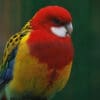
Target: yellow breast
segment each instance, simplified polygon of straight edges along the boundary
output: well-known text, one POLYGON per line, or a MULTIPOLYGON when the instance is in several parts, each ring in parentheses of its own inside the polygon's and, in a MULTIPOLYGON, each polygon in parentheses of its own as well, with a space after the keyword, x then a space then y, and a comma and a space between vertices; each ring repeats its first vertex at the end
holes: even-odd
POLYGON ((53 70, 48 70, 48 65, 45 63, 40 63, 38 59, 38 58, 31 56, 29 52, 28 46, 26 42, 29 36, 29 34, 27 35, 22 39, 20 44, 19 45, 18 51, 16 56, 15 61, 13 75, 13 80, 10 82, 9 87, 11 90, 11 91, 15 92, 14 91, 19 93, 30 92, 30 90, 33 94, 34 95, 50 95, 56 92, 61 90, 65 85, 69 77, 71 69, 72 62, 61 70, 56 70, 56 72, 58 75, 58 76, 55 81, 51 84, 49 84, 48 77, 49 73, 53 70))

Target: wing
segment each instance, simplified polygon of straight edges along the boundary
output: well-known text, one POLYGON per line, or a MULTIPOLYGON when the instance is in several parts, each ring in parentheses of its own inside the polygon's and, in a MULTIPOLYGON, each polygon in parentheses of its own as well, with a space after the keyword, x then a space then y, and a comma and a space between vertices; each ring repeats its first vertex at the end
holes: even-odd
POLYGON ((22 29, 21 31, 17 33, 12 36, 11 36, 6 45, 5 48, 3 57, 1 61, 0 68, 0 91, 13 77, 12 73, 13 71, 13 67, 14 61, 16 54, 17 48, 21 40, 25 35, 31 31, 31 26, 30 28, 29 21, 22 29))

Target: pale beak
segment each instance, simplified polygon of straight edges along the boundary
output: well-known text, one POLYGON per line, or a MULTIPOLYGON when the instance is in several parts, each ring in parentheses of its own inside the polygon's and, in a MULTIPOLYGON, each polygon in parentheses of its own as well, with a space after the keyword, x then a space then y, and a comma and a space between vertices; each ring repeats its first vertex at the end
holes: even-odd
POLYGON ((70 34, 72 33, 73 29, 72 23, 71 22, 65 26, 67 30, 67 33, 70 34))

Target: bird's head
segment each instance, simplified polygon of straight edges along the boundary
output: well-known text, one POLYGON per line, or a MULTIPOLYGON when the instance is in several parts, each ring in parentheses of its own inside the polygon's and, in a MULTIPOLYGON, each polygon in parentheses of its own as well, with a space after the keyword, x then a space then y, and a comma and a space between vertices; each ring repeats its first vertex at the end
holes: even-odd
POLYGON ((32 29, 33 29, 28 40, 28 44, 30 49, 31 55, 32 55, 38 58, 40 62, 46 62, 48 64, 49 68, 52 67, 57 66, 57 68, 63 68, 63 67, 71 62, 73 58, 73 46, 71 40, 70 33, 71 33, 73 29, 72 24, 72 18, 70 14, 65 8, 57 6, 47 6, 47 7, 40 9, 31 20, 30 23, 32 29))
POLYGON ((32 19, 31 22, 30 22, 33 29, 43 29, 50 33, 52 33, 60 37, 65 37, 71 33, 73 29, 72 24, 72 18, 69 12, 65 8, 57 6, 47 6, 49 7, 45 7, 39 10, 32 19))

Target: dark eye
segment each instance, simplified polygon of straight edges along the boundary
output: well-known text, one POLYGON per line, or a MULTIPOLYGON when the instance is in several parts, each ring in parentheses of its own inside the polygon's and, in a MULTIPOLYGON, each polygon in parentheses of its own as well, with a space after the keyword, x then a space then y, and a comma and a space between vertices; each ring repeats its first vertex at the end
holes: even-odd
POLYGON ((61 25, 63 23, 58 19, 52 19, 52 22, 57 25, 61 25))

